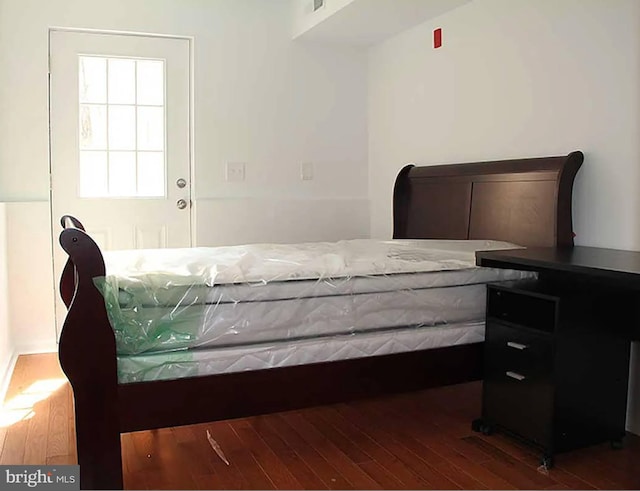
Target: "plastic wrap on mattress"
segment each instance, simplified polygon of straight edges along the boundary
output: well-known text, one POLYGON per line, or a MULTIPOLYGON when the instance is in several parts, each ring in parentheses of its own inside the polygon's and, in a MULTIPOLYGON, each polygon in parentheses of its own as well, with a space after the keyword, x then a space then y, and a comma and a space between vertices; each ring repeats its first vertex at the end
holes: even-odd
POLYGON ((257 370, 384 355, 481 342, 484 338, 484 322, 451 323, 446 326, 428 326, 339 335, 279 343, 266 343, 248 346, 195 350, 186 350, 164 353, 154 353, 118 357, 118 377, 120 383, 144 382, 257 370))
POLYGON ((292 245, 258 245, 227 247, 112 252, 105 254, 107 277, 94 279, 104 296, 108 315, 115 333, 118 355, 129 355, 200 348, 221 348, 271 342, 291 341, 407 326, 430 326, 481 320, 484 315, 484 282, 521 278, 531 274, 506 270, 494 270, 475 267, 475 250, 515 248, 513 244, 493 241, 373 240, 353 240, 334 243, 316 243, 292 245))

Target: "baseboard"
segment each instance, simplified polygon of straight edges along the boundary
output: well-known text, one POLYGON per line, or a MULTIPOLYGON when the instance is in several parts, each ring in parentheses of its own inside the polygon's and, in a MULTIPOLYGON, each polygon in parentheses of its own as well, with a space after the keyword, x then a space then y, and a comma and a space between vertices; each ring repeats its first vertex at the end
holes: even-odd
POLYGON ((0 367, 0 408, 3 406, 5 398, 14 368, 19 355, 18 350, 13 350, 8 363, 5 367, 0 367))
POLYGON ((15 346, 15 352, 19 355, 41 354, 44 353, 54 353, 58 351, 57 344, 54 342, 39 342, 35 343, 31 343, 19 344, 15 346))

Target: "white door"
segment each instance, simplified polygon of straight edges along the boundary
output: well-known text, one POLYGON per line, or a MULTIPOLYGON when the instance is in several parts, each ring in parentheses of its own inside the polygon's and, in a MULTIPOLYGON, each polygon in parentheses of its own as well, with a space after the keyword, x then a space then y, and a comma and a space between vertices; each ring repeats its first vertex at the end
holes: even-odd
MULTIPOLYGON (((190 97, 190 48, 188 39, 51 30, 50 35, 50 101, 51 197, 54 249, 54 269, 57 282, 66 258, 57 241, 60 217, 68 213, 79 219, 104 250, 140 248, 185 247, 191 246, 190 97)), ((59 321, 64 312, 57 308, 59 321)))

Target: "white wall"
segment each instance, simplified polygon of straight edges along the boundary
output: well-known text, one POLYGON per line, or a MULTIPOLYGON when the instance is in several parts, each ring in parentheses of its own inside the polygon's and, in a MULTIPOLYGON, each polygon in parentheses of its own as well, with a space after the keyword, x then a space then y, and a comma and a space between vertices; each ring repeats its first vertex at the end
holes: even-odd
POLYGON ((6 231, 6 212, 5 205, 0 203, 0 406, 2 406, 3 401, 10 374, 9 372, 14 354, 14 350, 10 332, 9 317, 8 283, 7 278, 6 243, 7 232, 6 231))
MULTIPOLYGON (((576 179, 574 190, 574 224, 576 244, 640 250, 640 138, 640 2, 635 0, 475 0, 469 4, 405 32, 369 51, 369 128, 371 225, 372 237, 388 237, 391 232, 391 202, 393 178, 405 163, 433 164, 561 154, 577 149, 585 151, 585 162, 576 179), (443 31, 443 48, 432 50, 432 31, 439 26, 443 31)), ((630 396, 640 394, 640 349, 635 345, 630 396)), ((640 434, 640 402, 630 399, 629 426, 640 434)))
POLYGON ((197 240, 198 244, 223 245, 230 242, 223 239, 232 235, 235 243, 291 243, 317 241, 335 241, 347 238, 368 237, 361 225, 369 221, 369 203, 367 199, 325 199, 303 200, 293 198, 280 200, 255 198, 247 199, 231 198, 227 199, 199 199, 197 205, 197 215, 206 219, 201 219, 197 231, 197 240), (354 234, 358 230, 362 230, 362 234, 354 234))
POLYGON ((393 175, 408 161, 426 164, 557 154, 581 148, 586 154, 585 164, 578 174, 575 190, 575 228, 577 244, 640 249, 639 193, 640 173, 639 108, 640 3, 635 0, 476 0, 464 7, 414 28, 373 49, 370 54, 369 117, 370 147, 370 194, 372 198, 372 234, 377 237, 388 236, 391 227, 390 210, 393 175), (432 29, 443 27, 443 48, 432 50, 432 29))
MULTIPOLYGON (((367 237, 369 232, 367 162, 367 141, 366 56, 361 50, 304 45, 291 40, 292 8, 289 0, 40 0, 0 0, 0 201, 11 202, 9 221, 27 217, 40 224, 48 214, 49 183, 48 164, 47 41, 49 27, 85 28, 188 36, 194 38, 195 166, 196 237, 198 245, 275 241, 279 242, 367 237), (246 162, 245 182, 224 182, 226 161, 246 162), (314 163, 314 181, 300 180, 300 164, 314 163)), ((44 307, 32 312, 11 314, 16 343, 47 346, 53 333, 52 292, 40 290, 40 277, 10 275, 11 301, 22 308, 30 302, 44 307)), ((35 256, 40 267, 40 254, 48 247, 39 240, 23 243, 10 241, 8 254, 23 265, 35 256)))
POLYGON ((31 202, 5 203, 7 215, 6 227, 7 233, 7 248, 6 252, 8 277, 9 321, 12 333, 12 339, 18 353, 32 353, 56 351, 56 342, 54 320, 53 273, 51 265, 52 250, 50 216, 48 202, 31 202))

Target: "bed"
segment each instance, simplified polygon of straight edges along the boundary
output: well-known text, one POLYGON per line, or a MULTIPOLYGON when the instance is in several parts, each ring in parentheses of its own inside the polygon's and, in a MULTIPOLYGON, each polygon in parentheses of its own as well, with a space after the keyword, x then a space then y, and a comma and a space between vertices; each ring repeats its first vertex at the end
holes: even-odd
MULTIPOLYGON (((164 291, 165 295, 187 298, 196 286, 197 297, 216 301, 189 305, 185 319, 198 319, 176 330, 157 330, 149 319, 165 317, 172 303, 139 287, 138 276, 130 288, 107 283, 108 278, 121 275, 106 275, 105 257, 112 270, 132 261, 148 260, 158 270, 150 255, 113 257, 103 254, 76 218, 64 216, 60 242, 69 257, 61 278, 59 291, 68 310, 59 342, 59 361, 74 390, 77 446, 82 489, 119 489, 123 487, 120 433, 249 416, 382 394, 478 380, 482 375, 483 323, 478 321, 477 305, 483 304, 485 282, 511 278, 468 266, 469 250, 517 246, 573 246, 571 205, 573 180, 584 159, 580 151, 565 156, 403 168, 396 178, 393 200, 393 241, 375 241, 373 253, 385 258, 376 274, 358 268, 365 263, 379 264, 364 253, 371 249, 371 242, 343 241, 338 247, 361 261, 347 270, 327 244, 307 245, 307 258, 323 258, 320 278, 296 272, 280 282, 282 270, 268 272, 271 276, 247 276, 246 268, 226 281, 212 281, 210 276, 164 291), (457 259, 449 261, 445 277, 467 275, 460 285, 433 279, 429 271, 403 271, 397 264, 421 262, 423 239, 433 239, 437 255, 450 246, 466 248, 457 259), (277 315, 273 322, 278 339, 265 337, 266 314, 282 303, 280 312, 301 311, 296 315, 277 315), (245 331, 233 327, 251 318, 259 337, 243 337, 245 331), (137 318, 123 317, 120 329, 113 315, 133 303, 137 318), (130 336, 126 326, 150 325, 151 336, 130 336), (256 293, 256 284, 276 285, 265 298, 256 293), (349 292, 346 305, 342 296, 333 294, 340 289, 349 292), (447 340, 432 342, 432 333, 438 332, 447 340), (234 313, 225 326, 219 327, 230 311, 234 313), (246 359, 260 359, 259 364, 247 365, 246 359), (436 296, 421 297, 423 289, 436 296), (387 309, 384 317, 375 308, 387 309), (414 310, 421 303, 430 308, 414 310), (240 303, 246 310, 235 310, 240 303), (320 312, 312 323, 313 312, 320 312)), ((285 246, 247 246, 255 258, 289 253, 285 246)), ((182 265, 195 251, 177 251, 168 263, 182 265)), ((262 271, 265 263, 253 261, 248 269, 262 271)), ((175 276, 161 285, 176 285, 175 276)))

